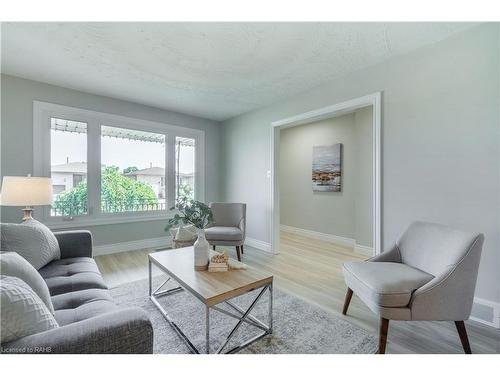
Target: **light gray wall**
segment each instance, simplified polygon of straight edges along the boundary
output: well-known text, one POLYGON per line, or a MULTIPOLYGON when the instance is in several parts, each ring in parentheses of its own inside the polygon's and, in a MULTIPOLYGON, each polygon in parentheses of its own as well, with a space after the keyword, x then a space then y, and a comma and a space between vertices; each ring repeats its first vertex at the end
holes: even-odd
POLYGON ((339 117, 293 127, 280 131, 280 218, 281 224, 303 229, 350 238, 354 237, 354 211, 356 164, 355 155, 354 114, 350 114, 339 117), (332 145, 336 143, 343 143, 341 192, 313 192, 311 182, 312 152, 313 146, 322 145, 332 145))
MULTIPOLYGON (((1 80, 1 171, 2 175, 25 175, 32 172, 33 148, 32 132, 33 114, 33 100, 37 100, 147 120, 204 130, 206 146, 206 172, 205 185, 207 201, 219 201, 220 183, 220 126, 217 122, 120 100, 86 93, 51 85, 10 76, 2 75, 1 80)), ((86 228, 92 231, 96 245, 130 241, 164 236, 165 221, 152 221, 129 224, 121 224, 94 226, 86 228)), ((2 221, 11 222, 19 222, 21 211, 16 208, 4 207, 2 211, 2 221)))
POLYGON ((356 150, 355 154, 356 160, 356 166, 354 210, 354 238, 357 244, 369 247, 373 247, 373 108, 371 106, 356 111, 354 114, 354 131, 356 142, 356 150))
POLYGON ((359 244, 371 246, 371 200, 371 150, 372 119, 370 107, 351 114, 284 129, 280 133, 280 223, 288 226, 354 239, 359 244), (313 192, 311 183, 312 147, 319 145, 330 145, 342 142, 343 147, 342 164, 342 192, 313 192), (359 186, 368 182, 370 186, 359 186), (363 177, 362 172, 369 175, 363 177), (363 151, 361 147, 368 147, 363 151), (362 207, 363 203, 369 207, 362 207), (368 201, 366 196, 368 190, 368 201))
POLYGON ((467 230, 483 232, 486 236, 478 281, 477 296, 494 301, 500 301, 499 267, 500 263, 499 212, 500 187, 499 140, 499 41, 498 24, 485 24, 435 44, 357 72, 271 106, 229 120, 224 123, 225 181, 224 199, 231 201, 242 201, 248 204, 247 236, 270 243, 270 180, 266 173, 270 168, 270 125, 272 121, 382 90, 382 230, 383 248, 387 249, 412 221, 419 219, 442 223, 467 230))

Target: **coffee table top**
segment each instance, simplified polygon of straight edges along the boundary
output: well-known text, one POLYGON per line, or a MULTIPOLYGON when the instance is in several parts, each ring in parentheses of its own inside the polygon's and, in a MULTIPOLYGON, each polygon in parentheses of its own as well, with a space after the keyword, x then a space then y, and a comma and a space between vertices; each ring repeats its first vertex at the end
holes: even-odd
POLYGON ((249 266, 246 270, 232 270, 225 272, 194 271, 194 249, 192 246, 183 248, 156 252, 149 254, 149 260, 170 276, 184 288, 186 289, 208 306, 212 306, 231 298, 241 295, 251 290, 259 288, 273 282, 273 276, 269 274, 249 266))

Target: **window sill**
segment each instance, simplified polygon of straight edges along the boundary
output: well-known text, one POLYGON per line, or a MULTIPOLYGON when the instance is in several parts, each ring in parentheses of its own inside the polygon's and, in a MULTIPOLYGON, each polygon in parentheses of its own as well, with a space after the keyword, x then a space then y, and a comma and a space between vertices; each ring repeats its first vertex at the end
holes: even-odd
POLYGON ((146 215, 124 216, 117 215, 107 217, 103 216, 92 218, 84 218, 73 220, 60 220, 48 219, 42 220, 46 226, 52 229, 67 229, 94 226, 108 225, 154 221, 164 220, 165 222, 174 215, 170 213, 160 213, 162 214, 146 215))

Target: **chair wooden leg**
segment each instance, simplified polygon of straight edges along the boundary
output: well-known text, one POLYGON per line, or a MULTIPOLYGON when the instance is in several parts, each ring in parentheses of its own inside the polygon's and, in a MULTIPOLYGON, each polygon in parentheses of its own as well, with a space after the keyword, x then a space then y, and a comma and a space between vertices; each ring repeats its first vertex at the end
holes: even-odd
POLYGON ((463 348, 465 354, 472 354, 470 345, 464 321, 455 321, 455 325, 457 329, 463 348))
POLYGON ((240 247, 238 246, 236 246, 237 257, 238 261, 241 261, 240 247))
POLYGON ((243 245, 240 246, 241 252, 241 254, 245 254, 244 253, 243 245))
POLYGON ((353 291, 349 288, 348 287, 346 294, 343 309, 342 314, 345 315, 347 314, 348 309, 353 293, 353 291))
POLYGON ((379 347, 378 354, 385 354, 386 348, 387 339, 389 324, 389 320, 384 318, 380 318, 379 337, 379 347))

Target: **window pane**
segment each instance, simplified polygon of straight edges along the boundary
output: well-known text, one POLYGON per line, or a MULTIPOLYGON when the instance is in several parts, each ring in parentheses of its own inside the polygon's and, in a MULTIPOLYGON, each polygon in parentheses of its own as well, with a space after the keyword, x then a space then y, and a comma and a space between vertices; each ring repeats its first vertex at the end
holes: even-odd
POLYGON ((101 212, 106 213, 148 211, 165 210, 166 206, 165 163, 166 153, 166 135, 115 127, 101 126, 101 212))
POLYGON ((51 118, 51 124, 50 139, 51 145, 50 149, 51 157, 51 175, 53 187, 54 201, 51 211, 51 216, 75 216, 87 214, 87 124, 79 122, 56 118, 51 118))
POLYGON ((195 139, 180 137, 176 137, 175 149, 176 159, 176 199, 180 197, 186 197, 194 200, 195 192, 195 139))

